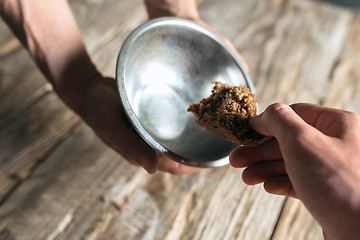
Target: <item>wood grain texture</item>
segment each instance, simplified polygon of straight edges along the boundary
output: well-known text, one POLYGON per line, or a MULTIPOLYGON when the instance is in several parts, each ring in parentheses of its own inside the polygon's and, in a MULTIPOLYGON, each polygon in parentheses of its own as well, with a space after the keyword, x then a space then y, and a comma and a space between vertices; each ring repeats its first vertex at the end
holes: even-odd
MULTIPOLYGON (((162 239, 171 240, 204 239, 208 240, 229 239, 249 240, 260 239, 323 239, 318 225, 299 201, 266 194, 261 186, 247 187, 241 180, 241 170, 227 167, 203 170, 199 173, 182 176, 159 173, 150 176, 143 170, 127 163, 123 158, 103 144, 88 127, 64 106, 51 90, 19 45, 9 32, 0 36, 0 160, 0 194, 6 198, 0 208, 0 239, 18 240, 27 239, 85 239, 89 240, 126 239, 132 240, 162 239), (22 66, 25 74, 19 73, 15 66, 22 66)), ((260 110, 275 101, 294 102, 305 101, 341 107, 359 112, 358 105, 359 58, 353 52, 359 52, 360 17, 347 10, 324 3, 301 0, 203 0, 200 9, 201 16, 221 33, 230 39, 249 64, 260 102, 260 110)), ((130 31, 146 20, 146 13, 141 0, 75 0, 70 2, 90 53, 100 70, 107 75, 114 76, 116 57, 123 42, 130 31)))
POLYGON ((352 111, 360 114, 360 108, 359 104, 360 100, 360 34, 359 30, 360 28, 360 14, 358 13, 355 18, 351 26, 351 30, 348 36, 338 61, 334 68, 333 73, 330 77, 330 84, 329 91, 324 101, 324 105, 332 107, 336 107, 352 111))
MULTIPOLYGON (((1 29, 4 33, 1 38, 0 44, 0 60, 7 64, 0 64, 0 100, 1 104, 0 111, 0 148, 4 149, 0 153, 2 161, 0 165, 0 179, 2 183, 0 187, 0 203, 7 192, 29 176, 32 168, 46 156, 47 152, 66 136, 74 125, 79 122, 77 118, 52 92, 52 87, 43 77, 19 42, 13 36, 2 22, 1 29)), ((78 19, 80 29, 84 32, 84 38, 86 42, 90 42, 88 49, 94 56, 95 61, 102 61, 99 67, 104 73, 109 72, 113 76, 115 72, 115 65, 117 53, 123 40, 132 28, 136 27, 145 17, 143 8, 137 8, 142 1, 109 1, 105 2, 93 1, 74 1, 71 6, 78 19), (98 20, 99 12, 106 12, 107 9, 111 10, 111 17, 98 20), (109 40, 106 35, 113 37, 112 41, 118 45, 112 44, 105 50, 109 40), (93 29, 97 30, 106 29, 102 34, 86 29, 93 29), (111 28, 103 28, 105 24, 110 24, 111 28), (97 56, 97 50, 101 53, 99 60, 97 56), (139 14, 133 14, 135 8, 139 14), (86 19, 82 14, 89 14, 86 19), (113 18, 119 14, 120 18, 113 18), (100 39, 94 36, 101 36, 100 39), (119 22, 123 24, 119 27, 119 22), (119 35, 123 37, 119 39, 119 35)))
MULTIPOLYGON (((322 103, 324 105, 331 107, 336 107, 360 113, 359 102, 359 82, 360 74, 359 70, 360 62, 360 31, 360 15, 356 14, 354 20, 349 24, 350 30, 346 37, 342 48, 328 77, 327 87, 323 91, 327 91, 322 103)), ((273 239, 284 239, 289 237, 299 239, 322 239, 322 232, 320 227, 301 203, 290 198, 287 202, 283 213, 273 239)))
POLYGON ((220 2, 213 0, 204 2, 204 18, 213 26, 230 39, 249 65, 252 78, 259 97, 259 107, 261 112, 269 104, 280 101, 290 104, 303 101, 315 103, 320 103, 326 95, 328 90, 328 80, 334 66, 338 59, 349 30, 352 14, 346 10, 337 8, 327 4, 322 4, 311 1, 294 1, 290 0, 278 1, 241 1, 227 0, 220 2), (218 11, 212 11, 214 7, 218 11), (229 5, 233 7, 224 7, 229 5))
MULTIPOLYGON (((30 239, 55 238, 66 230, 69 231, 75 226, 74 221, 77 219, 85 224, 91 224, 93 220, 90 212, 97 211, 96 207, 90 208, 92 203, 96 202, 103 203, 100 199, 103 186, 107 184, 106 180, 112 180, 112 184, 122 181, 126 182, 129 177, 130 180, 134 169, 129 167, 125 168, 119 164, 119 157, 113 152, 100 143, 91 130, 82 125, 75 133, 73 137, 64 142, 52 155, 48 157, 47 161, 34 171, 31 178, 23 183, 17 190, 5 203, 1 208, 1 229, 6 228, 15 239, 30 239), (118 171, 123 180, 117 179, 113 171, 118 171), (72 151, 70 155, 68 154, 70 149, 72 151)), ((80 231, 85 229, 77 228, 80 231)), ((72 239, 79 239, 75 237, 72 239)))
POLYGON ((0 208, 1 214, 0 229, 16 239, 31 239, 40 236, 50 239, 166 239, 217 239, 228 236, 224 239, 262 239, 270 236, 277 217, 276 213, 283 202, 277 197, 266 194, 259 188, 248 188, 240 181, 241 171, 225 167, 185 176, 174 176, 163 173, 150 176, 140 169, 129 165, 116 154, 103 145, 87 127, 80 126, 75 133, 57 148, 47 161, 34 171, 31 178, 22 184, 0 208), (72 155, 67 154, 71 149, 72 155))
POLYGON ((84 40, 94 62, 102 73, 111 77, 115 77, 115 67, 117 56, 124 41, 130 32, 142 23, 146 21, 147 19, 146 11, 142 0, 132 0, 134 1, 124 0, 119 1, 113 0, 108 1, 98 0, 77 0, 75 1, 71 1, 70 4, 80 28, 80 29, 83 34, 84 40))
POLYGON ((323 239, 323 236, 321 228, 304 206, 300 201, 295 199, 289 198, 286 203, 279 222, 275 232, 274 233, 273 240, 292 239, 304 240, 313 239, 323 239))
POLYGON ((0 131, 0 157, 1 161, 0 168, 0 199, 1 201, 8 191, 16 184, 26 179, 31 173, 31 168, 40 161, 43 161, 47 154, 52 148, 55 145, 64 138, 69 135, 71 130, 75 124, 80 120, 60 102, 54 93, 49 93, 42 98, 35 104, 13 121, 0 131))
POLYGON ((2 21, 0 27, 1 36, 0 47, 0 101, 1 105, 0 110, 0 128, 4 127, 19 116, 19 115, 33 104, 45 94, 52 90, 51 86, 47 84, 44 78, 34 65, 29 56, 20 43, 12 34, 2 21))
POLYGON ((102 145, 92 132, 86 127, 82 126, 51 155, 44 164, 34 171, 31 178, 22 184, 1 208, 1 228, 16 239, 27 239, 39 236, 46 236, 51 239, 79 239, 79 236, 84 236, 88 239, 164 239, 176 236, 180 239, 217 239, 225 235, 239 235, 239 240, 248 235, 252 239, 263 239, 264 235, 270 235, 273 228, 268 226, 269 222, 275 223, 276 217, 271 210, 277 211, 281 201, 276 197, 265 194, 260 188, 247 188, 239 179, 241 172, 226 167, 186 176, 173 176, 166 174, 147 175, 144 171, 129 165, 113 152, 102 145), (227 223, 233 227, 224 228, 218 221, 227 223), (263 215, 255 214, 258 210, 263 211, 263 215), (173 223, 184 222, 182 227, 173 223), (257 228, 264 225, 263 232, 257 228), (243 224, 242 231, 237 228, 243 224), (72 154, 67 154, 70 149, 72 154))

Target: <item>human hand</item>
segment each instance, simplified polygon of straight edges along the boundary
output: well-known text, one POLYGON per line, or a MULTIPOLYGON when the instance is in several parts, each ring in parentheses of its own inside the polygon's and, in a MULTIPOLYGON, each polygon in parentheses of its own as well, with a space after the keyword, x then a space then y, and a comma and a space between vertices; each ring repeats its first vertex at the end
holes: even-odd
POLYGON ((149 173, 153 173, 158 170, 168 172, 175 174, 181 174, 199 171, 199 169, 190 167, 176 162, 163 156, 150 147, 135 131, 126 116, 121 105, 117 91, 115 80, 110 78, 105 78, 99 75, 91 80, 91 84, 87 85, 84 91, 81 102, 78 108, 78 113, 83 119, 106 144, 119 153, 132 164, 142 166, 149 173))
POLYGON ((195 0, 144 0, 147 10, 149 18, 150 19, 161 17, 165 17, 170 16, 188 19, 194 21, 198 21, 200 18, 196 2, 195 0))
POLYGON ((118 152, 131 163, 142 166, 150 173, 160 170, 178 174, 193 172, 198 170, 175 162, 162 156, 145 143, 133 129, 126 117, 121 105, 114 79, 102 77, 92 62, 89 56, 74 17, 73 16, 68 1, 52 1, 34 0, 0 1, 1 9, 0 14, 26 48, 36 64, 52 85, 54 90, 62 100, 84 120, 104 142, 118 152), (55 28, 59 31, 50 31, 55 28))
POLYGON ((358 225, 360 221, 360 189, 358 185, 360 181, 360 117, 353 113, 311 104, 295 104, 290 107, 283 104, 274 104, 267 108, 264 113, 250 120, 251 126, 257 131, 265 135, 275 137, 266 142, 254 147, 241 147, 233 151, 230 157, 231 165, 235 167, 245 167, 243 174, 243 181, 250 185, 264 183, 264 189, 270 193, 296 197, 300 199, 318 221, 323 228, 325 236, 329 239, 358 239, 360 232, 358 225))

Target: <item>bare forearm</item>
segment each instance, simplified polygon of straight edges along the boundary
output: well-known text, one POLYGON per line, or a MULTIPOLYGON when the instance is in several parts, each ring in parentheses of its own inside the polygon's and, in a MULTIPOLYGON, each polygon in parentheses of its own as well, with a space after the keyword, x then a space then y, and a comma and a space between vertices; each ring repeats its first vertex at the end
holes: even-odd
POLYGON ((50 1, 38 0, 0 0, 2 17, 22 43, 27 49, 37 65, 46 77, 52 84, 55 90, 62 99, 71 107, 76 110, 81 100, 82 91, 89 83, 93 77, 99 74, 89 58, 80 33, 74 18, 66 0, 54 0, 50 1))

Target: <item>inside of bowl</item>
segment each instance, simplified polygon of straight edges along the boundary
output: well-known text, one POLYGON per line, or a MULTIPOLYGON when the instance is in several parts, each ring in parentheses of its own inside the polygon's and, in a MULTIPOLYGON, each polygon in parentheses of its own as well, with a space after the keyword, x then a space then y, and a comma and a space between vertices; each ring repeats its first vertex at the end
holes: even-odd
POLYGON ((191 103, 199 102, 203 98, 209 96, 213 86, 212 81, 218 81, 234 85, 248 85, 239 66, 229 52, 216 41, 203 32, 181 24, 158 24, 139 32, 132 42, 128 49, 123 71, 126 94, 132 110, 146 132, 159 144, 177 157, 191 161, 204 162, 216 161, 225 157, 238 145, 216 137, 196 124, 191 113, 186 111, 191 103))

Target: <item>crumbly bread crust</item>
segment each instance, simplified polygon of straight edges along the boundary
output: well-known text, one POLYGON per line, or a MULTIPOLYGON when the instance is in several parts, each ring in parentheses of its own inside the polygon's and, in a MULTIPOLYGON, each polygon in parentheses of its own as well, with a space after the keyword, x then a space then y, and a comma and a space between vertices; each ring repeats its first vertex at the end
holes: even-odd
POLYGON ((212 90, 212 94, 208 97, 201 100, 200 103, 191 104, 188 109, 189 112, 193 112, 195 116, 195 120, 198 124, 214 134, 229 141, 231 141, 243 145, 254 145, 260 143, 264 136, 251 129, 249 125, 249 118, 256 115, 257 107, 256 108, 257 97, 245 86, 234 87, 229 85, 218 82, 213 82, 215 85, 212 90))

